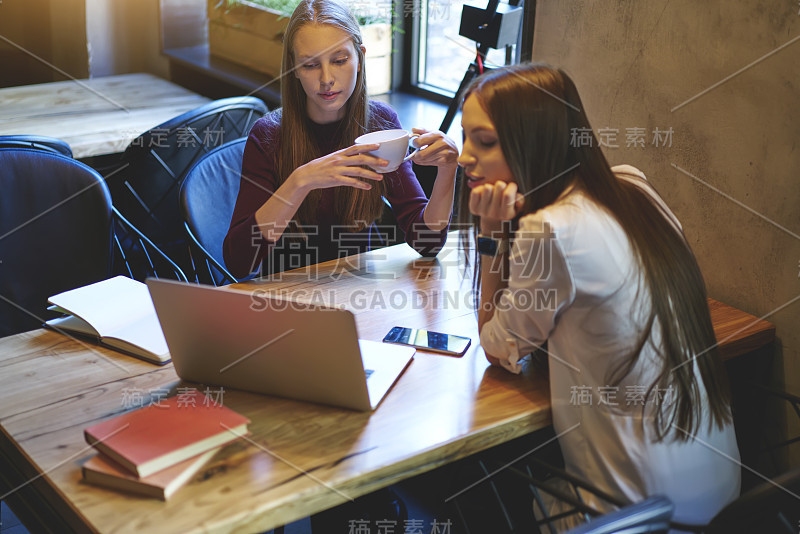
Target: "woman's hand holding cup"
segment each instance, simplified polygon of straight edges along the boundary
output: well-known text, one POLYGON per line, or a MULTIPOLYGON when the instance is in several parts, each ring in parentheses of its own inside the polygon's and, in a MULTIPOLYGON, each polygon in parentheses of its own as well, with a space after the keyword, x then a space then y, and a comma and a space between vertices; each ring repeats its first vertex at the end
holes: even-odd
POLYGON ((459 151, 453 140, 439 130, 428 130, 420 128, 414 128, 413 133, 417 136, 413 142, 415 146, 420 148, 412 154, 412 161, 417 164, 425 166, 448 167, 456 168, 459 151))
POLYGON ((384 173, 393 172, 403 163, 410 160, 420 165, 457 168, 458 150, 454 142, 442 132, 418 128, 414 128, 412 133, 402 129, 383 130, 369 133, 359 137, 354 141, 358 145, 372 143, 378 144, 380 148, 369 152, 389 162, 385 167, 372 167, 378 172, 384 173), (407 155, 409 144, 418 149, 414 152, 407 155))
POLYGON ((381 130, 365 134, 355 139, 356 146, 375 146, 378 148, 370 149, 369 153, 386 161, 386 165, 370 165, 374 170, 380 173, 394 172, 401 164, 411 159, 412 155, 406 155, 408 151, 409 143, 412 137, 406 130, 400 129, 391 129, 389 130, 381 130))
POLYGON ((306 164, 299 167, 290 175, 289 180, 293 182, 295 186, 307 193, 312 190, 342 186, 354 187, 360 189, 371 189, 371 185, 361 179, 378 181, 384 179, 382 175, 365 167, 379 167, 384 166, 390 162, 370 153, 378 148, 379 144, 365 144, 352 146, 313 160, 306 164))

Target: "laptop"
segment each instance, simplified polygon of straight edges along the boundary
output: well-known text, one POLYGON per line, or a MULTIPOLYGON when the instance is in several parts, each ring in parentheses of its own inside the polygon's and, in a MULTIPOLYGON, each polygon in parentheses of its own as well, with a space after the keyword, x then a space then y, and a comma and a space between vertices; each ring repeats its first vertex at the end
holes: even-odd
POLYGON ((374 410, 412 359, 415 352, 414 348, 358 339, 354 316, 350 311, 325 306, 306 304, 234 290, 166 280, 148 279, 147 284, 178 376, 184 380, 364 411, 374 410))

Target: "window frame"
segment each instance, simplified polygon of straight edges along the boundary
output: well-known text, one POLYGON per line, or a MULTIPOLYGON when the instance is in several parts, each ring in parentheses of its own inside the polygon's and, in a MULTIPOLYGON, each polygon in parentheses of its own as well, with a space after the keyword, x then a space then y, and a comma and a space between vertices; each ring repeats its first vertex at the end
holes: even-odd
MULTIPOLYGON (((393 55, 393 89, 412 94, 440 103, 449 104, 456 95, 452 92, 420 83, 419 77, 421 44, 420 40, 424 26, 421 22, 421 16, 425 11, 422 4, 428 0, 394 0, 395 26, 403 31, 394 32, 393 41, 395 53, 393 55)), ((510 5, 522 5, 523 11, 522 26, 516 48, 514 63, 530 60, 532 56, 533 32, 535 18, 536 0, 509 0, 510 5)), ((508 51, 506 57, 508 62, 508 51)))

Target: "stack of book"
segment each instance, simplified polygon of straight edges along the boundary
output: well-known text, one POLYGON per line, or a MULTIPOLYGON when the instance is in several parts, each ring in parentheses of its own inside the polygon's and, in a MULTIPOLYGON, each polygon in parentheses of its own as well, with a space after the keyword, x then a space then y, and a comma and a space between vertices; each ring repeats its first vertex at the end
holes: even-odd
POLYGON ((221 447, 247 434, 248 419, 224 406, 214 403, 196 389, 86 428, 84 434, 86 441, 100 452, 83 464, 83 479, 89 483, 166 500, 197 473, 221 447))

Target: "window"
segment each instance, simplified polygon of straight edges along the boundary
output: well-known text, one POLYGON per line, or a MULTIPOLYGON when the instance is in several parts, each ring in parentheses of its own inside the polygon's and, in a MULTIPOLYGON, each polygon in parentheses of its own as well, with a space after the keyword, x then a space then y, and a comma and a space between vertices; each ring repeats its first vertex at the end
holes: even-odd
MULTIPOLYGON (((452 98, 459 86, 467 69, 476 56, 476 42, 459 35, 459 31, 463 6, 469 4, 485 10, 486 5, 474 1, 454 0, 406 0, 404 12, 413 14, 412 18, 406 18, 405 32, 406 45, 404 49, 408 66, 404 71, 408 78, 403 85, 409 88, 441 100, 452 98)), ((487 65, 505 65, 519 62, 520 40, 517 44, 506 49, 490 49, 486 59, 487 65)))

